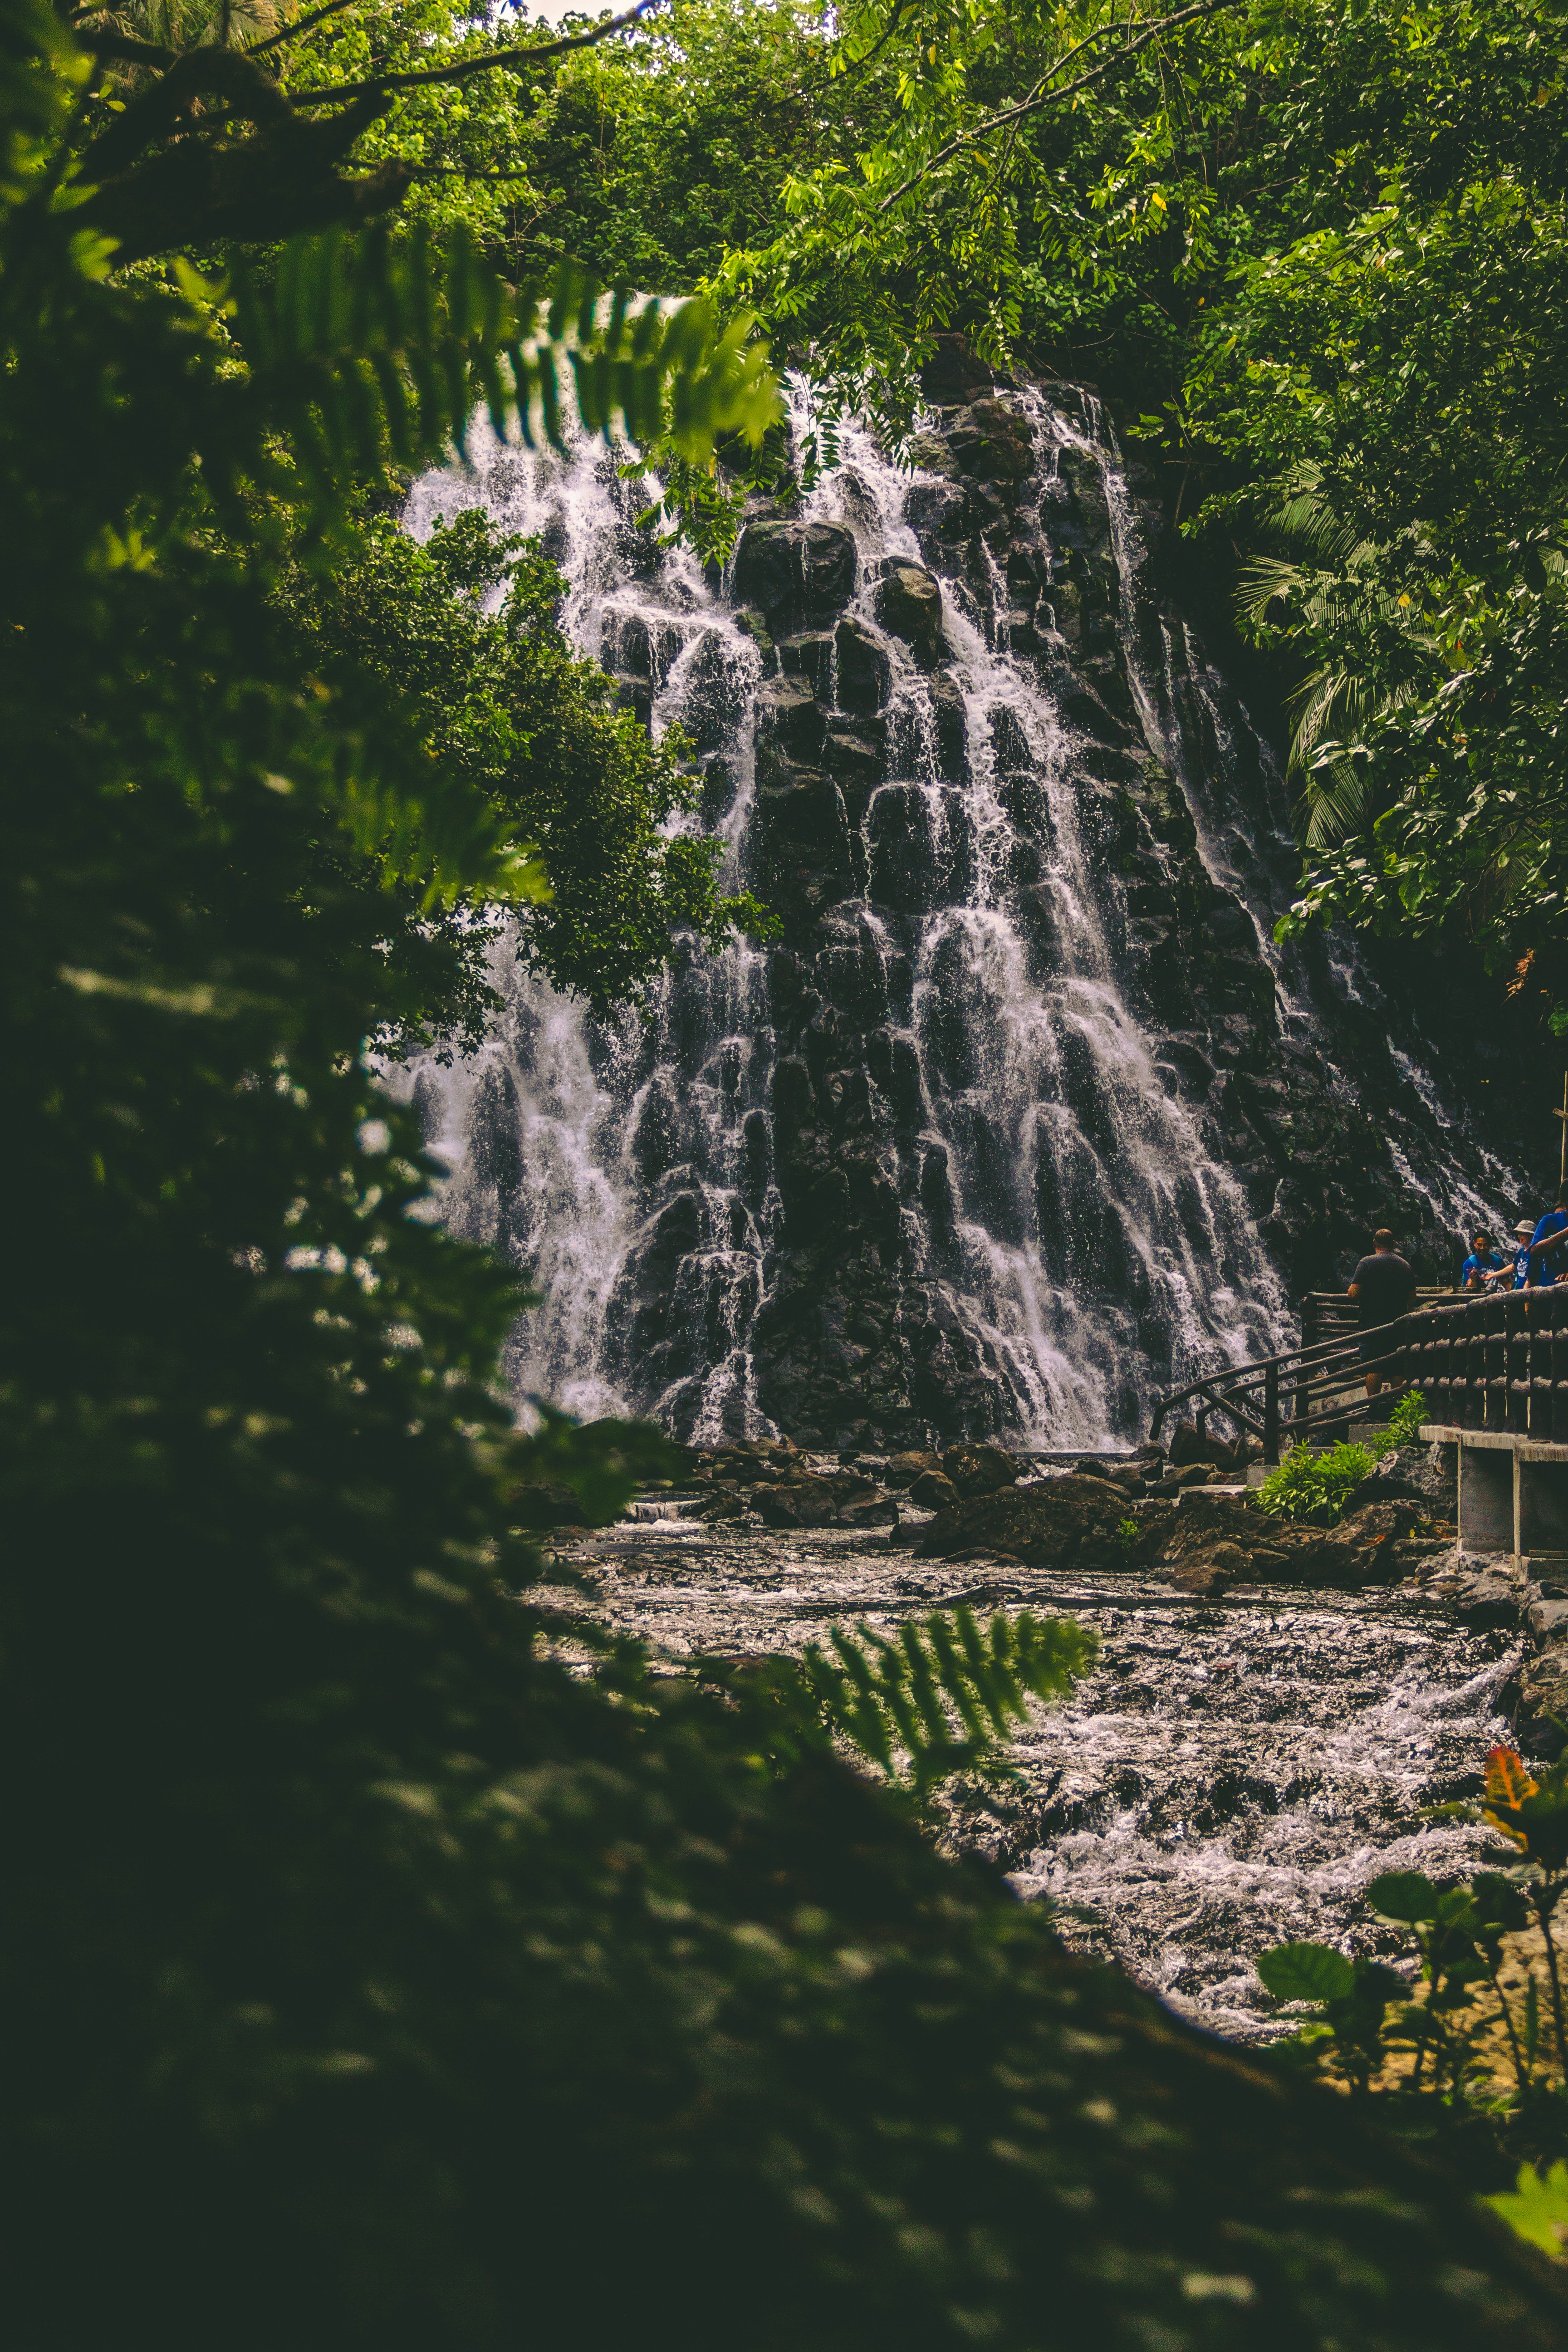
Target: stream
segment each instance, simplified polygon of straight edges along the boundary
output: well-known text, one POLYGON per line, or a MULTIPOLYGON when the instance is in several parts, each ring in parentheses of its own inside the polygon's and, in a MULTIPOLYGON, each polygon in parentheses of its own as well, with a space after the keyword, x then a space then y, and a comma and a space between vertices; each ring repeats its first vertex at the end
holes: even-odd
POLYGON ((642 1502, 637 1518, 601 1530, 561 1530, 556 1554, 598 1581, 595 1613, 668 1657, 794 1651, 861 1620, 886 1633, 909 1614, 966 1599, 980 1612, 1017 1604, 1089 1623, 1102 1638, 1100 1663, 1066 1703, 1038 1709, 1012 1750, 1019 1781, 955 1809, 947 1834, 1001 1864, 1024 1898, 1048 1900, 1069 1946, 1116 1961, 1188 2019, 1237 2042, 1268 2040, 1280 2022, 1251 1965, 1272 1944, 1309 1937, 1363 1952, 1402 1948, 1364 1914, 1361 1892, 1383 1869, 1419 1869, 1439 1878, 1476 1866, 1488 1839, 1476 1828, 1421 1821, 1420 1807, 1479 1791, 1486 1748, 1509 1736, 1497 1705, 1520 1654, 1517 1636, 1461 1628, 1436 1597, 1410 1585, 1354 1592, 1237 1588, 1222 1601, 1192 1598, 1153 1576, 1068 1574, 997 1562, 921 1560, 910 1535, 736 1529, 683 1518, 679 1500, 642 1502))

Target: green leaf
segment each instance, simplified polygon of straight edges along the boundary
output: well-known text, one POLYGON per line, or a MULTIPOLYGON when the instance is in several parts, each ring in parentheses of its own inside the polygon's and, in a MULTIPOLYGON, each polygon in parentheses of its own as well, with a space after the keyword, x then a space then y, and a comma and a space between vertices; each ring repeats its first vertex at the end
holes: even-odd
POLYGON ((878 1765, 887 1778, 921 1793, 953 1771, 984 1769, 994 1762, 998 1743, 1027 1716, 1027 1698, 1061 1696, 1098 1655, 1098 1637, 1072 1621, 1040 1621, 1026 1611, 1014 1620, 998 1612, 984 1633, 963 1606, 904 1624, 893 1643, 862 1622, 852 1634, 835 1627, 829 1637, 837 1664, 815 1643, 805 1653, 805 1672, 827 1727, 878 1765))
POLYGON ((1521 2164, 1514 2190, 1492 2195, 1479 2200, 1500 2215, 1518 2235, 1557 2261, 1568 2260, 1568 2163, 1560 2158, 1543 2178, 1533 2164, 1521 2164))
POLYGON ((1324 2003, 1345 1999, 1353 1992, 1356 1973, 1350 1958, 1328 1947, 1309 1941, 1281 1945, 1261 1955, 1257 1962, 1258 1973, 1267 1990, 1278 1999, 1324 2003))
POLYGON ((1366 1902, 1381 1917, 1404 1924, 1426 1924, 1438 1918, 1439 1892, 1425 1874, 1391 1872, 1378 1876, 1366 1889, 1366 1902))

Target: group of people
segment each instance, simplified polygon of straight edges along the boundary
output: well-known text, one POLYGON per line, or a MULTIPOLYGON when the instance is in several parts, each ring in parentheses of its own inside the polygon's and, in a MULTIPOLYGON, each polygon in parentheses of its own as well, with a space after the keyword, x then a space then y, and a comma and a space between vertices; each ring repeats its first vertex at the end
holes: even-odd
POLYGON ((1521 1215, 1513 1228, 1514 1247, 1509 1255, 1498 1249, 1489 1232, 1479 1228, 1471 1236, 1471 1252, 1461 1266, 1458 1287, 1464 1292, 1479 1293, 1552 1286, 1568 1276, 1568 1185, 1559 1188, 1554 1206, 1538 1219, 1521 1215))
MULTIPOLYGON (((1472 1234, 1470 1252, 1460 1270, 1458 1289, 1473 1294, 1544 1287, 1568 1279, 1568 1185, 1560 1186, 1553 1207, 1536 1219, 1522 1215, 1513 1227, 1514 1246, 1510 1254, 1498 1249, 1489 1232, 1480 1227, 1472 1234)), ((1359 1260, 1347 1292, 1357 1307, 1361 1360, 1370 1366, 1386 1352, 1385 1327, 1407 1313, 1416 1301, 1416 1279, 1392 1231, 1381 1228, 1374 1235, 1374 1253, 1359 1260)), ((1368 1397, 1379 1393, 1382 1375, 1369 1368, 1364 1379, 1368 1397)))

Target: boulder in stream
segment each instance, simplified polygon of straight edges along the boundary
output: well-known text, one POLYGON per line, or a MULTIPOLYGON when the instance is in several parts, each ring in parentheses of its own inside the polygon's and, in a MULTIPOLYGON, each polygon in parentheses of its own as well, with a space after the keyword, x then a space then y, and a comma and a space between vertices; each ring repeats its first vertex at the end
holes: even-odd
POLYGON ((1138 1518, 1135 1542, 1130 1545, 1122 1535, 1129 1515, 1127 1497, 1108 1481, 1072 1475, 961 1500, 941 1511, 922 1532, 918 1549, 925 1557, 944 1557, 984 1549, 1005 1553, 1032 1565, 1081 1569, 1116 1569, 1130 1566, 1156 1543, 1166 1514, 1147 1512, 1138 1518))
POLYGON ((1284 1582, 1320 1587, 1356 1587, 1404 1579, 1423 1559, 1444 1549, 1452 1534, 1436 1531, 1421 1500, 1399 1497, 1366 1505, 1328 1528, 1281 1519, 1229 1496, 1188 1497, 1168 1521, 1155 1553, 1156 1565, 1184 1589, 1206 1592, 1236 1581, 1284 1582))
POLYGON ((942 1475, 940 1454, 930 1450, 909 1450, 893 1454, 887 1462, 885 1474, 887 1486, 895 1490, 911 1489, 918 1479, 928 1475, 942 1475))
POLYGON ((876 1484, 855 1471, 825 1475, 803 1473, 758 1487, 751 1500, 767 1526, 779 1528, 816 1528, 839 1525, 869 1526, 892 1524, 898 1518, 897 1507, 883 1496, 876 1484))
POLYGON ((564 1528, 585 1528, 590 1522, 575 1490, 554 1482, 528 1482, 519 1488, 514 1501, 515 1525, 530 1532, 540 1533, 564 1528))
POLYGON ((941 1458, 941 1469, 960 1497, 966 1499, 994 1493, 1016 1484, 1022 1474, 1021 1465, 1013 1454, 999 1447, 984 1443, 966 1443, 949 1447, 941 1458))

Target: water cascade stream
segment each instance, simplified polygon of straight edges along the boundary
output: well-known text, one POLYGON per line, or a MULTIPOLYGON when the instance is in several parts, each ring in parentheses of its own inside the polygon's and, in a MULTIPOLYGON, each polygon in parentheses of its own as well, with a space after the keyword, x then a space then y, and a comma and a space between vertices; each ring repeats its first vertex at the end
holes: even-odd
POLYGON ((558 1538, 565 1557, 595 1580, 595 1613, 672 1658, 700 1650, 746 1655, 826 1642, 833 1625, 868 1622, 889 1637, 908 1616, 966 1599, 980 1612, 1014 1602, 1080 1619, 1101 1637, 1101 1661, 1066 1703, 1041 1709, 1010 1750, 1015 1779, 975 1792, 951 1813, 948 1835, 1004 1866, 1023 1896, 1050 1901, 1067 1942, 1120 1963, 1193 2020, 1242 2042, 1269 2038, 1280 2022, 1255 1974, 1256 1956, 1276 1943, 1306 1939, 1403 1955, 1405 1948, 1368 1914, 1363 1890, 1383 1869, 1423 1870, 1440 1881, 1478 1867, 1490 1842, 1483 1830, 1425 1815, 1435 1802, 1478 1793, 1487 1748, 1510 1735, 1499 1713, 1520 1655, 1516 1635, 1458 1628, 1436 1595, 1395 1587, 1361 1592, 1276 1588, 1199 1601, 1156 1577, 921 1559, 907 1539, 700 1525, 674 1500, 637 1522, 558 1538))
POLYGON ((1288 1343, 1292 1326, 1281 1269, 1336 1189, 1376 1215, 1392 1189, 1431 1221, 1479 1209, 1449 1139, 1458 1127, 1373 979, 1272 942, 1292 878, 1283 790, 1265 744, 1152 581, 1148 523, 1096 404, 1065 386, 1013 392, 950 385, 904 472, 858 429, 795 514, 754 517, 725 584, 635 529, 633 497, 601 446, 553 459, 477 440, 474 470, 426 478, 410 500, 411 528, 481 500, 507 530, 541 534, 570 581, 563 624, 653 728, 689 730, 729 860, 784 916, 781 943, 680 958, 642 1013, 599 1021, 522 971, 504 941, 494 958, 507 1012, 478 1057, 405 1073, 450 1171, 442 1215, 531 1271, 544 1301, 514 1335, 510 1379, 583 1414, 639 1409, 695 1441, 784 1429, 812 1444, 1005 1433, 1054 1446, 1124 1441, 1153 1388, 1288 1343), (1348 1024, 1397 1112, 1373 1126, 1342 1071, 1348 1024))
MULTIPOLYGON (((540 535, 569 579, 563 625, 653 730, 687 729, 730 866, 781 913, 779 941, 679 957, 643 1012, 596 1020, 494 950, 505 1013, 479 1055, 397 1071, 450 1171, 439 1213, 531 1274, 542 1301, 512 1336, 510 1381, 580 1413, 648 1411, 689 1441, 776 1433, 819 1449, 996 1433, 1058 1448, 1127 1442, 1152 1390, 1293 1337, 1289 1291, 1391 1213, 1430 1234, 1519 1197, 1433 1076, 1434 1043, 1370 959, 1273 940, 1296 878, 1285 786, 1266 744, 1158 576, 1157 524, 1094 401, 1067 386, 941 383, 908 472, 857 429, 797 512, 755 511, 723 582, 635 529, 633 496, 601 447, 539 457, 476 438, 476 466, 418 485, 409 526, 481 500, 506 530, 540 535)), ((1384 1864, 1459 1868, 1470 1833, 1420 1822, 1419 1804, 1472 1783, 1511 1662, 1501 1636, 1464 1634, 1411 1597, 1291 1592, 1200 1604, 1153 1580, 933 1569, 883 1539, 701 1528, 673 1506, 668 1525, 628 1522, 576 1546, 606 1616, 667 1651, 793 1647, 863 1612, 889 1631, 907 1611, 958 1597, 1075 1611, 1105 1638, 1100 1670, 1020 1743, 1014 1796, 956 1829, 1059 1906, 1068 1939, 1113 1955, 1197 2019, 1245 2039, 1273 2031, 1250 1959, 1273 1940, 1365 1936, 1359 1891, 1384 1864)))

